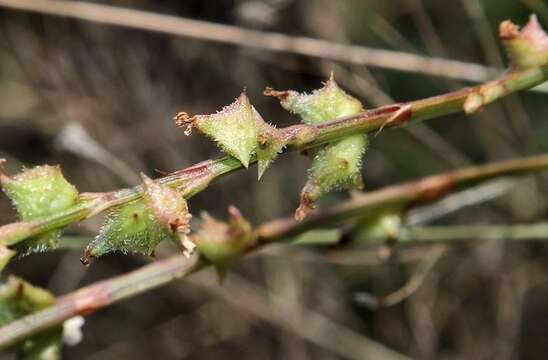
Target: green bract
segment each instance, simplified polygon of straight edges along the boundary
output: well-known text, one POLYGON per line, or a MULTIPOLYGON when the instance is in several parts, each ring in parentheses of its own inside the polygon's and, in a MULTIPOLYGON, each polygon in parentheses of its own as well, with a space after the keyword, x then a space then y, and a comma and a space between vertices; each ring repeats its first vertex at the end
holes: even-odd
MULTIPOLYGON (((48 291, 33 286, 18 278, 11 276, 8 281, 0 286, 0 327, 19 318, 53 305, 55 299, 48 291)), ((61 353, 61 346, 62 326, 56 326, 21 342, 14 346, 17 355, 17 359, 23 360, 28 359, 53 360, 60 359, 61 353)))
POLYGON ((212 139, 226 152, 237 159, 247 168, 253 154, 257 155, 258 169, 258 178, 260 179, 270 164, 287 143, 288 139, 283 132, 266 123, 261 116, 252 105, 244 92, 230 105, 223 108, 219 113, 208 115, 197 115, 190 117, 186 112, 181 112, 175 117, 177 125, 187 127, 186 134, 190 134, 191 129, 195 127, 212 139))
POLYGON ((312 167, 309 173, 309 179, 302 194, 302 199, 312 203, 319 199, 324 194, 335 189, 358 188, 362 187, 361 166, 361 156, 365 152, 367 145, 367 138, 362 135, 353 135, 316 150, 313 156, 312 167))
MULTIPOLYGON (((302 219, 314 207, 314 203, 324 194, 333 190, 360 187, 362 183, 361 176, 361 160, 367 146, 367 139, 365 135, 358 134, 348 136, 342 139, 326 145, 312 151, 312 166, 309 171, 309 178, 301 194, 301 204, 296 213, 296 219, 302 219)), ((323 88, 316 90, 311 94, 300 94, 294 91, 279 91, 267 90, 265 94, 279 97, 282 107, 293 113, 299 115, 305 124, 319 124, 340 117, 354 115, 363 111, 362 103, 344 92, 331 77, 325 84, 323 88)))
POLYGON ((73 205, 78 196, 77 191, 74 186, 67 182, 63 176, 59 166, 38 166, 30 169, 26 169, 21 173, 15 176, 2 181, 2 186, 5 192, 14 204, 22 220, 29 220, 48 215, 64 210, 73 205))
MULTIPOLYGON (((78 197, 78 193, 75 187, 68 182, 64 177, 59 166, 49 166, 39 166, 29 169, 24 169, 21 173, 11 177, 3 173, 0 176, 0 182, 5 193, 10 198, 22 220, 26 221, 35 219, 58 213, 69 208, 77 202, 78 197)), ((20 255, 24 255, 34 252, 45 251, 57 247, 59 238, 61 231, 57 230, 39 236, 30 238, 14 246, 14 248, 20 255)))
POLYGON ((402 210, 398 208, 380 210, 379 213, 374 216, 369 216, 363 219, 359 219, 352 230, 351 238, 357 243, 366 243, 373 239, 373 240, 384 239, 402 239, 401 233, 403 228, 402 219, 402 210))
POLYGON ((197 232, 191 236, 196 245, 201 255, 217 267, 218 272, 222 275, 233 259, 235 258, 255 243, 256 237, 249 222, 241 216, 240 212, 233 205, 229 209, 229 219, 228 224, 215 219, 205 212, 202 215, 202 228, 197 232))
POLYGON ((243 92, 233 103, 225 107, 219 112, 209 115, 197 115, 190 117, 185 113, 179 113, 176 117, 176 123, 180 126, 186 125, 188 127, 187 132, 191 127, 195 127, 212 139, 226 152, 237 159, 247 168, 249 164, 252 154, 255 152, 257 140, 257 132, 254 113, 247 95, 243 92))
POLYGON ((260 179, 273 160, 277 157, 278 153, 280 153, 287 143, 288 140, 283 131, 278 130, 273 126, 265 122, 257 111, 253 108, 256 121, 256 126, 258 130, 257 147, 256 149, 258 166, 258 179, 260 179))
POLYGON ((170 235, 169 230, 159 224, 150 208, 147 205, 144 200, 136 200, 125 205, 118 207, 111 211, 106 220, 97 237, 90 243, 86 249, 86 256, 99 257, 107 253, 115 251, 121 251, 125 253, 132 252, 150 255, 158 244, 170 235))
POLYGON ((305 124, 319 124, 335 118, 356 114, 364 110, 360 101, 347 94, 338 86, 333 77, 330 77, 323 87, 312 92, 312 94, 301 94, 295 91, 266 91, 267 95, 277 96, 280 100, 281 105, 287 110, 300 116, 305 124))
POLYGON ((548 37, 540 25, 535 15, 532 15, 527 25, 520 31, 519 27, 509 21, 504 21, 500 26, 500 34, 512 65, 517 68, 524 68, 548 65, 548 37))
POLYGON ((142 175, 144 194, 142 199, 136 200, 112 210, 106 220, 98 235, 86 248, 82 261, 88 264, 90 257, 99 257, 107 253, 118 251, 151 255, 158 244, 165 239, 171 239, 179 243, 188 254, 193 250, 193 244, 185 237, 189 230, 189 224, 190 216, 186 201, 177 191, 166 186, 161 185, 142 175))

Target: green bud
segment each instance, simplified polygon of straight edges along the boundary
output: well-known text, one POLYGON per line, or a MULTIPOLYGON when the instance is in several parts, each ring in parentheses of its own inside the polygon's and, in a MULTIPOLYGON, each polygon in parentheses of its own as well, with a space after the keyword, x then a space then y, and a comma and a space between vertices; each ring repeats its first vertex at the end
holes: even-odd
MULTIPOLYGON (((311 151, 312 159, 312 166, 309 171, 309 178, 301 194, 301 203, 295 215, 298 220, 303 219, 314 207, 314 203, 322 196, 330 191, 361 187, 362 183, 361 172, 361 160, 367 146, 367 139, 364 135, 356 134, 331 143, 311 151)), ((311 94, 300 94, 294 91, 277 91, 270 89, 265 90, 266 95, 279 97, 282 107, 300 116, 305 124, 319 124, 340 117, 354 115, 363 111, 362 104, 356 99, 347 94, 339 87, 331 75, 323 88, 316 90, 311 94)))
POLYGON ((83 264, 88 264, 91 257, 99 257, 110 252, 119 251, 126 253, 138 253, 146 255, 152 255, 157 245, 165 239, 170 239, 178 243, 189 257, 195 245, 186 238, 189 231, 189 223, 191 216, 185 199, 175 190, 155 182, 142 174, 144 192, 143 198, 118 207, 111 211, 96 238, 86 247, 82 260, 83 264))
POLYGON ((210 216, 207 212, 202 213, 202 226, 200 230, 191 236, 201 255, 214 265, 221 275, 235 258, 242 254, 245 250, 251 247, 255 244, 256 236, 252 230, 250 223, 242 216, 237 208, 232 205, 229 209, 229 219, 228 223, 221 222, 210 216))
MULTIPOLYGON (((56 301, 52 294, 45 290, 31 285, 21 279, 11 276, 8 281, 0 286, 0 326, 7 324, 17 319, 50 306, 56 301)), ((60 359, 61 353, 61 346, 62 326, 55 326, 21 342, 14 346, 18 359, 24 360, 29 359, 51 360, 60 359)))
POLYGON ((292 113, 299 115, 305 124, 318 124, 340 117, 352 115, 363 111, 363 107, 360 101, 349 95, 340 88, 335 81, 332 74, 331 76, 322 88, 313 91, 312 94, 300 94, 294 90, 282 91, 278 91, 267 88, 265 95, 278 97, 282 106, 292 113))
POLYGON ((109 213, 105 222, 97 236, 86 248, 82 262, 88 264, 90 257, 99 257, 105 254, 116 251, 121 251, 124 253, 138 253, 150 255, 158 244, 163 240, 169 236, 169 232, 157 222, 152 212, 143 199, 139 199, 114 209, 109 213))
POLYGON ((301 203, 295 214, 296 220, 301 220, 315 207, 314 203, 327 193, 336 190, 359 188, 363 187, 361 172, 362 155, 365 153, 367 146, 367 136, 357 134, 349 136, 325 146, 314 152, 312 166, 309 170, 309 177, 307 182, 301 193, 301 203))
POLYGON ((519 27, 508 20, 501 23, 499 32, 506 49, 512 66, 519 68, 523 68, 543 66, 548 64, 548 37, 540 25, 536 16, 532 15, 528 23, 520 31, 519 27))
POLYGON ((22 220, 30 220, 59 212, 68 208, 74 204, 78 197, 78 193, 75 187, 65 180, 59 166, 51 166, 45 165, 23 170, 23 172, 13 177, 2 177, 1 180, 2 187, 7 196, 11 199, 18 212, 22 220))
MULTIPOLYGON (((22 220, 27 221, 51 215, 67 209, 74 205, 78 199, 78 193, 75 187, 65 179, 59 166, 50 166, 46 165, 24 170, 20 173, 12 177, 8 176, 0 169, 0 183, 5 194, 10 198, 22 220)), ((46 251, 57 247, 61 231, 57 230, 42 235, 30 238, 12 247, 22 256, 35 252, 46 251)))
POLYGON ((359 243, 365 243, 371 240, 388 239, 399 240, 403 228, 402 219, 402 214, 401 210, 395 209, 389 209, 382 212, 373 217, 368 217, 359 221, 352 232, 351 237, 354 240, 359 243))
POLYGON ((190 117, 184 112, 179 113, 175 118, 177 126, 187 126, 186 135, 190 134, 191 127, 195 127, 210 138, 217 142, 221 149, 237 159, 247 168, 249 164, 250 159, 256 148, 257 138, 257 132, 254 113, 247 95, 243 92, 233 103, 225 107, 219 112, 209 115, 197 115, 190 117))

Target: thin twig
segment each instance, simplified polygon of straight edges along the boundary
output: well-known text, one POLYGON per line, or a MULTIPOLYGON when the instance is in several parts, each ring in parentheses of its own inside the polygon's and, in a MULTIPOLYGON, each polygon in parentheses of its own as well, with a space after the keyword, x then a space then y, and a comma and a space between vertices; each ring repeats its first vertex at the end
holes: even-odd
POLYGON ((115 175, 124 181, 125 184, 130 185, 140 180, 139 174, 119 157, 108 150, 99 142, 91 136, 84 126, 77 122, 68 122, 57 135, 55 139, 55 145, 62 149, 71 153, 81 158, 89 160, 97 163, 109 170, 115 175))
MULTIPOLYGON (((503 77, 478 86, 463 89, 442 95, 405 103, 398 103, 363 112, 353 116, 340 118, 317 125, 296 125, 281 129, 289 139, 285 151, 300 151, 356 133, 377 133, 380 129, 400 126, 410 122, 422 121, 462 111, 465 103, 471 94, 482 94, 496 89, 499 98, 520 90, 526 89, 545 82, 548 77, 548 65, 541 67, 530 68, 507 73, 503 77)), ((13 223, 0 227, 0 244, 12 245, 29 237, 67 226, 97 214, 105 210, 141 197, 142 189, 140 185, 133 188, 98 194, 86 194, 84 201, 60 213, 32 221, 13 223)), ((227 156, 214 160, 207 160, 159 179, 160 183, 180 189, 184 196, 188 198, 205 189, 212 180, 242 168, 242 164, 234 158, 227 156)), ((253 156, 250 163, 257 161, 253 156)))
POLYGON ((412 226, 428 223, 445 216, 446 215, 470 206, 477 205, 501 196, 507 193, 518 185, 516 179, 498 178, 473 188, 464 190, 445 197, 441 200, 433 204, 415 209, 409 212, 406 218, 406 224, 412 226))
POLYGON ((305 221, 299 222, 289 218, 271 221, 258 227, 258 231, 262 241, 275 241, 276 239, 289 237, 311 229, 336 225, 347 222, 356 217, 374 216, 384 210, 408 211, 409 209, 431 203, 457 190, 463 189, 494 178, 501 177, 515 176, 542 171, 548 168, 548 155, 539 155, 518 159, 492 163, 487 165, 466 168, 428 177, 420 180, 387 187, 366 193, 328 209, 314 213, 305 221))
POLYGON ((421 256, 421 260, 415 267, 411 276, 404 285, 395 291, 387 295, 380 297, 364 292, 359 292, 354 295, 354 300, 358 303, 362 304, 372 309, 375 309, 379 307, 388 307, 400 303, 415 293, 423 283, 425 279, 434 267, 440 258, 444 255, 447 249, 444 245, 440 245, 431 248, 421 256))
MULTIPOLYGON (((398 239, 402 242, 391 249, 389 261, 393 263, 407 264, 420 262, 424 257, 426 249, 422 245, 428 246, 438 244, 465 245, 473 242, 489 240, 498 241, 548 241, 548 223, 542 223, 506 225, 458 225, 436 226, 412 226, 403 230, 398 239)), ((386 244, 377 241, 384 241, 386 236, 376 239, 372 237, 367 239, 373 245, 359 248, 330 250, 322 253, 322 256, 312 257, 298 257, 299 260, 333 264, 341 266, 377 266, 387 262, 386 256, 381 256, 382 247, 386 244)), ((277 256, 276 252, 262 252, 270 255, 277 256)), ((332 245, 335 241, 331 236, 328 242, 332 245)), ((325 240, 323 244, 329 243, 325 240)))
POLYGON ((494 66, 503 66, 503 59, 497 46, 497 39, 491 30, 491 28, 482 5, 480 1, 476 0, 460 0, 465 10, 472 21, 472 24, 483 49, 484 55, 488 62, 490 64, 494 66))
POLYGON ((411 228, 407 238, 417 241, 426 241, 440 243, 449 241, 462 240, 474 241, 478 239, 487 240, 510 240, 514 241, 521 240, 548 240, 548 223, 539 223, 535 224, 505 225, 481 225, 439 226, 417 227, 411 228))
POLYGON ((249 313, 258 318, 275 324, 310 342, 329 350, 338 355, 348 359, 383 359, 400 360, 409 358, 381 344, 357 333, 340 324, 334 322, 321 313, 309 309, 298 303, 291 303, 291 312, 299 316, 284 316, 284 309, 275 305, 283 303, 284 299, 274 293, 265 294, 264 290, 237 275, 233 275, 226 279, 221 288, 212 277, 205 278, 201 276, 197 281, 191 280, 194 285, 204 288, 242 312, 249 313), (267 301, 269 296, 271 301, 267 301))
MULTIPOLYGON (((335 225, 367 216, 375 216, 380 210, 393 208, 406 209, 432 202, 444 196, 449 192, 499 176, 516 176, 548 169, 548 154, 489 164, 431 176, 418 181, 393 186, 370 192, 325 211, 312 214, 306 221, 298 222, 291 218, 272 221, 255 228, 258 239, 255 247, 247 249, 248 252, 271 243, 289 240, 294 236, 313 228, 335 225)), ((188 275, 206 266, 205 261, 200 261, 196 255, 189 260, 182 254, 157 261, 132 272, 93 284, 59 298, 55 305, 42 311, 29 315, 0 328, 0 348, 4 348, 76 315, 86 315, 121 300, 147 291, 188 275)))
POLYGON ((270 51, 288 53, 395 70, 452 78, 482 83, 495 74, 497 70, 480 65, 458 61, 434 58, 408 53, 377 49, 360 46, 341 44, 312 38, 291 36, 279 33, 258 31, 239 27, 179 17, 92 3, 77 1, 39 0, 0 0, 0 6, 15 9, 72 18, 106 24, 163 33, 208 41, 224 43, 270 51))

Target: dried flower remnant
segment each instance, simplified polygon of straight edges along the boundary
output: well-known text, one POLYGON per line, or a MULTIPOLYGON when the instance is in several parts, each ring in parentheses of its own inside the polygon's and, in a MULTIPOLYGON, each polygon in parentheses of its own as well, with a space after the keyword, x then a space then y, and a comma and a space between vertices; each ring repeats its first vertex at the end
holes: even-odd
POLYGON ((543 29, 535 15, 531 15, 529 21, 521 30, 518 26, 507 20, 501 23, 499 30, 500 36, 505 46, 511 65, 516 68, 525 68, 543 66, 548 64, 548 37, 546 33, 543 29))
MULTIPOLYGON (((51 166, 45 165, 23 170, 22 172, 13 176, 8 176, 0 165, 0 183, 4 192, 11 200, 21 220, 27 221, 36 219, 57 213, 67 209, 74 205, 78 199, 78 193, 75 187, 65 179, 59 166, 51 166)), ((12 247, 21 256, 36 252, 46 251, 56 248, 61 231, 57 230, 30 238, 12 247)))
POLYGON ((166 186, 159 184, 142 174, 144 194, 142 199, 136 200, 113 210, 108 216, 97 237, 86 247, 82 260, 83 264, 88 264, 91 257, 99 257, 110 252, 117 251, 136 253, 147 255, 152 255, 157 245, 166 238, 174 241, 180 246, 187 257, 191 255, 196 246, 186 237, 190 230, 189 223, 191 217, 186 201, 179 192, 166 186))
POLYGON ((191 236, 201 255, 210 262, 217 268, 218 273, 222 276, 232 261, 246 250, 254 245, 256 240, 256 236, 249 222, 244 218, 236 207, 230 206, 228 211, 229 215, 228 224, 215 219, 205 212, 202 213, 202 225, 199 231, 195 233, 191 236))
POLYGON ((247 95, 243 92, 233 103, 225 107, 220 111, 214 114, 208 115, 197 115, 190 117, 187 113, 181 112, 175 116, 175 121, 178 126, 187 128, 185 132, 188 135, 193 127, 197 128, 207 136, 217 142, 221 149, 237 159, 247 168, 252 155, 255 151, 257 142, 257 130, 255 122, 255 115, 247 95))
MULTIPOLYGON (((362 187, 361 168, 362 156, 367 148, 367 139, 365 135, 358 134, 348 136, 342 139, 323 146, 311 152, 312 160, 312 166, 309 171, 308 180, 301 193, 300 205, 295 214, 296 220, 302 220, 315 206, 315 202, 322 196, 330 191, 343 189, 358 188, 362 187)), ((289 111, 300 116, 305 124, 319 124, 340 117, 354 115, 363 111, 363 106, 359 101, 346 93, 337 85, 332 75, 322 88, 315 91, 311 94, 300 94, 294 90, 278 91, 271 89, 265 90, 265 95, 278 97, 282 106, 289 111)))
MULTIPOLYGON (((5 325, 19 318, 53 305, 55 300, 52 294, 45 290, 31 285, 21 279, 10 276, 7 281, 0 286, 0 326, 5 325)), ((61 348, 62 326, 55 326, 21 342, 14 346, 13 350, 16 352, 16 358, 21 360, 32 359, 60 359, 61 355, 61 348)))

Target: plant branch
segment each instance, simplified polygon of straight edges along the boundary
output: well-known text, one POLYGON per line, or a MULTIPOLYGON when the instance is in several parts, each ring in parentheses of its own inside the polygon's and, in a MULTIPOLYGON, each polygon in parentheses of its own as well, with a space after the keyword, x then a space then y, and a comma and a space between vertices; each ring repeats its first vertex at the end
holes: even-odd
POLYGON ((8 8, 66 17, 105 24, 162 33, 207 41, 223 43, 263 50, 301 55, 361 65, 373 66, 387 69, 445 77, 476 82, 482 82, 497 73, 496 69, 476 64, 438 58, 432 58, 415 54, 336 43, 307 37, 297 37, 279 33, 258 31, 235 26, 215 23, 112 6, 78 1, 38 0, 0 0, 0 6, 8 8))
POLYGON ((388 307, 400 303, 415 293, 422 285, 428 275, 446 252, 447 248, 442 245, 438 245, 429 249, 429 251, 425 252, 422 257, 420 262, 415 266, 410 277, 404 285, 395 291, 387 295, 381 296, 377 296, 363 292, 356 293, 353 300, 373 310, 382 307, 388 307))
POLYGON ((311 229, 337 225, 358 217, 374 216, 384 210, 397 209, 404 211, 433 202, 455 191, 464 189, 497 177, 506 176, 515 176, 542 171, 548 169, 548 154, 492 163, 486 165, 471 167, 431 176, 420 180, 387 187, 374 191, 369 192, 320 212, 313 213, 306 221, 298 222, 291 218, 287 218, 271 221, 258 227, 259 238, 264 242, 268 242, 297 235, 311 229))
MULTIPOLYGON (((250 252, 267 244, 275 242, 285 241, 312 228, 331 226, 374 215, 384 209, 399 208, 403 211, 438 200, 449 193, 500 176, 515 176, 542 171, 548 169, 548 155, 539 155, 464 169, 432 176, 419 180, 389 187, 367 193, 325 211, 313 213, 310 217, 301 222, 296 222, 292 217, 269 222, 257 227, 255 231, 258 239, 254 247, 248 248, 245 252, 250 252)), ((200 260, 196 254, 189 259, 180 254, 152 263, 132 272, 93 284, 59 298, 54 306, 20 319, 0 328, 0 348, 4 348, 76 315, 86 315, 121 300, 147 291, 188 275, 208 265, 204 260, 200 260)))
MULTIPOLYGON (((377 133, 385 128, 401 126, 409 122, 421 121, 462 111, 467 107, 467 100, 476 95, 482 96, 483 100, 482 106, 516 91, 527 89, 542 83, 548 79, 548 65, 536 67, 509 72, 499 79, 480 85, 433 97, 405 103, 398 103, 362 112, 356 115, 337 119, 317 125, 296 125, 281 129, 288 140, 286 151, 298 151, 329 142, 354 133, 377 133)), ((11 245, 29 237, 67 226, 97 214, 105 210, 128 202, 140 197, 142 192, 141 185, 136 187, 105 193, 84 193, 80 202, 75 206, 56 214, 32 221, 13 223, 0 227, 0 244, 11 245)), ((240 161, 228 156, 212 160, 207 160, 185 169, 180 170, 157 180, 161 183, 181 190, 184 196, 188 198, 205 189, 212 180, 242 168, 240 161)), ((251 163, 256 162, 256 158, 252 157, 251 163)), ((467 113, 472 110, 468 106, 467 113)))
POLYGON ((278 306, 286 300, 281 296, 272 292, 267 293, 261 288, 233 273, 220 288, 213 277, 198 276, 192 279, 192 285, 206 289, 217 297, 222 299, 235 309, 249 314, 256 318, 270 322, 310 342, 329 350, 338 355, 348 359, 373 359, 404 360, 409 358, 381 344, 353 331, 341 324, 335 322, 321 313, 296 302, 290 304, 290 314, 286 307, 278 306))
POLYGON ((449 241, 462 240, 466 240, 473 241, 478 239, 487 240, 510 240, 514 241, 523 240, 548 240, 548 223, 538 223, 534 224, 497 225, 464 225, 412 227, 404 238, 414 241, 424 241, 442 243, 449 241))

